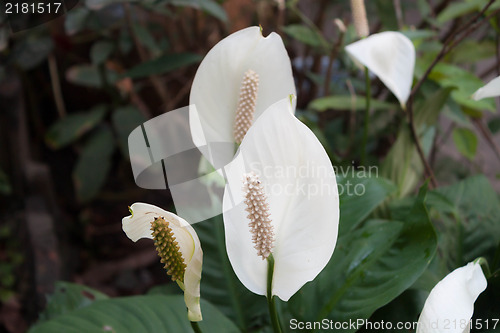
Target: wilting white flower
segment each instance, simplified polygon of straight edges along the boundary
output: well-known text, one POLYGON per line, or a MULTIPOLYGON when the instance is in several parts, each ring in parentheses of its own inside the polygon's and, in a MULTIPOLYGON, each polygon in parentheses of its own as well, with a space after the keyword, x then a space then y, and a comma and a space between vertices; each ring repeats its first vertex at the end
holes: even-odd
POLYGON ((425 303, 418 322, 417 333, 439 333, 443 332, 452 333, 470 332, 469 322, 472 316, 474 308, 474 303, 481 292, 485 290, 488 285, 480 264, 471 262, 465 266, 457 269, 450 273, 433 288, 425 303))
POLYGON ((263 37, 260 27, 250 27, 232 34, 215 45, 208 53, 200 65, 195 76, 191 90, 190 99, 190 126, 194 143, 216 169, 225 165, 234 158, 235 147, 233 143, 240 143, 244 135, 252 123, 271 105, 281 99, 295 93, 295 88, 289 56, 279 35, 272 33, 268 37, 263 37), (201 148, 208 145, 208 149, 201 148))
POLYGON ((250 129, 243 140, 233 162, 226 167, 227 182, 224 193, 223 204, 226 246, 229 259, 237 276, 248 289, 256 294, 265 295, 267 290, 266 283, 268 264, 266 259, 271 253, 274 259, 274 270, 272 286, 272 294, 286 301, 307 282, 313 280, 322 270, 331 258, 336 244, 339 218, 339 200, 335 174, 328 155, 314 134, 293 115, 293 107, 290 99, 286 98, 275 103, 263 113, 250 129))
POLYGON ((410 95, 412 85, 415 62, 415 49, 413 44, 406 36, 399 32, 388 31, 375 34, 346 46, 346 50, 350 56, 374 73, 398 99, 403 109, 410 95))
POLYGON ((500 76, 495 78, 488 83, 484 86, 478 89, 472 96, 473 99, 477 101, 486 98, 492 97, 496 97, 500 96, 500 76))
POLYGON ((154 239, 157 251, 166 270, 171 277, 181 288, 184 292, 184 298, 188 311, 188 319, 191 321, 198 321, 202 320, 200 304, 200 283, 202 266, 203 254, 198 236, 190 224, 178 216, 153 205, 142 203, 134 203, 129 209, 132 215, 122 218, 122 226, 123 230, 130 239, 135 242, 142 238, 154 239))

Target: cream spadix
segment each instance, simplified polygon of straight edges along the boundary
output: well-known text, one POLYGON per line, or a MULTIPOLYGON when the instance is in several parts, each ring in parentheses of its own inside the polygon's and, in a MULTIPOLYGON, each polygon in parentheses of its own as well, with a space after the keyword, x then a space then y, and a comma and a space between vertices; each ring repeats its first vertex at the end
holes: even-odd
POLYGON ((406 36, 399 32, 388 31, 375 34, 346 46, 347 53, 359 63, 366 67, 377 76, 396 97, 404 109, 410 94, 413 78, 415 62, 415 49, 413 44, 406 36))
POLYGON ((200 304, 200 284, 203 256, 200 241, 195 231, 188 222, 176 215, 153 205, 142 203, 134 203, 129 209, 132 215, 122 218, 122 226, 123 230, 130 239, 135 242, 142 238, 154 239, 155 246, 168 275, 176 282, 184 292, 184 298, 188 311, 188 319, 191 321, 198 321, 202 320, 200 304))
POLYGON ((229 259, 237 276, 248 289, 257 294, 266 295, 266 288, 268 263, 264 259, 271 252, 274 259, 274 273, 272 281, 272 294, 286 301, 302 287, 305 283, 314 279, 330 260, 336 244, 339 218, 339 200, 335 174, 329 158, 324 149, 314 134, 293 115, 293 108, 289 96, 270 106, 255 122, 245 136, 233 161, 225 168, 227 179, 223 201, 223 211, 226 245, 229 259))
POLYGON ((245 29, 235 32, 218 43, 209 51, 197 70, 190 93, 190 126, 194 143, 198 147, 203 147, 207 145, 220 144, 215 146, 216 152, 200 149, 204 155, 216 169, 226 165, 234 156, 234 142, 239 143, 251 124, 271 105, 281 99, 295 93, 295 86, 289 57, 280 36, 275 33, 271 33, 266 37, 262 36, 261 27, 250 27, 245 29))
POLYGON ((432 289, 425 303, 418 321, 417 333, 439 333, 443 332, 456 333, 469 332, 470 328, 468 324, 472 316, 474 309, 474 303, 480 293, 484 291, 488 285, 480 264, 471 262, 465 266, 454 270, 450 273, 432 289))

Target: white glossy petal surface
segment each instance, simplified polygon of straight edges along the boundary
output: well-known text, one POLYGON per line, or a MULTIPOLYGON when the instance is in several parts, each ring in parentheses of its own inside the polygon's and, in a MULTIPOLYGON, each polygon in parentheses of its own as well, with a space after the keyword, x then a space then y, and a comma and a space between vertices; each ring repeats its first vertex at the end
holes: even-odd
POLYGON ((496 97, 500 96, 500 76, 492 80, 484 86, 478 89, 472 96, 473 99, 477 101, 486 98, 492 97, 496 97))
MULTIPOLYGON (((200 65, 195 76, 191 90, 190 99, 190 105, 195 105, 190 110, 190 123, 193 140, 196 146, 200 147, 214 142, 234 142, 233 131, 241 83, 245 72, 250 69, 256 72, 259 77, 259 83, 254 121, 272 104, 291 94, 295 94, 295 89, 290 60, 281 38, 275 32, 264 38, 259 27, 250 27, 232 34, 215 45, 208 53, 200 65), (196 109, 198 114, 193 114, 196 109)), ((228 163, 234 155, 234 148, 228 146, 228 154, 217 153, 218 157, 205 155, 210 162, 218 168, 228 163)))
POLYGON ((470 263, 465 266, 457 269, 450 273, 433 288, 425 303, 419 319, 417 333, 457 333, 468 332, 470 328, 466 324, 471 319, 474 309, 474 303, 481 292, 485 290, 487 286, 487 282, 480 265, 475 263, 470 263))
POLYGON ((177 215, 162 209, 156 206, 144 203, 134 203, 129 209, 133 215, 122 218, 122 228, 128 237, 135 242, 141 238, 147 238, 152 239, 151 222, 157 217, 162 217, 169 222, 169 226, 172 230, 177 241, 183 258, 187 266, 184 276, 184 297, 186 305, 188 309, 188 317, 190 321, 198 321, 202 320, 200 304, 200 284, 203 255, 199 239, 195 231, 189 223, 177 215))
POLYGON ((224 220, 227 252, 234 271, 242 283, 252 292, 263 295, 266 291, 267 261, 258 256, 251 239, 247 215, 243 201, 242 174, 253 171, 259 176, 267 195, 275 238, 274 247, 272 251, 275 262, 272 293, 286 301, 302 287, 305 283, 314 279, 329 261, 333 253, 337 239, 339 216, 339 198, 334 170, 324 149, 313 133, 293 115, 289 97, 274 104, 259 118, 248 132, 233 162, 225 168, 227 179, 223 202, 224 220))
POLYGON ((403 107, 408 99, 411 91, 415 62, 415 49, 413 43, 406 36, 398 32, 389 31, 375 34, 366 38, 346 46, 346 50, 350 56, 367 68, 377 76, 396 97, 403 107))

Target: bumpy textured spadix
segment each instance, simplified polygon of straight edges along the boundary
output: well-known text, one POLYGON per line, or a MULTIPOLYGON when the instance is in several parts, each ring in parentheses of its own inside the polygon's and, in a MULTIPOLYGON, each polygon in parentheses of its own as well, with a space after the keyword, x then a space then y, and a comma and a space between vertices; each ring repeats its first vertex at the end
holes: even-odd
POLYGON ((248 70, 244 75, 240 90, 240 92, 234 128, 234 137, 236 143, 240 144, 253 122, 258 91, 259 77, 257 73, 252 70, 248 70))
POLYGON ((198 321, 202 320, 200 304, 200 284, 203 254, 198 236, 190 224, 179 216, 152 205, 144 203, 134 203, 129 209, 132 215, 122 218, 122 228, 128 237, 135 242, 141 238, 146 238, 153 239, 158 252, 161 258, 161 262, 164 263, 168 273, 184 292, 184 298, 188 311, 188 317, 190 321, 198 321))
POLYGON ((243 176, 243 191, 245 194, 245 198, 246 210, 248 213, 247 217, 249 221, 249 225, 252 236, 253 243, 258 255, 265 259, 268 257, 272 250, 274 238, 274 232, 270 217, 269 208, 263 186, 259 178, 253 171, 243 176))
POLYGON ((353 20, 357 35, 360 37, 365 37, 369 35, 369 27, 366 12, 364 0, 351 0, 350 3, 352 12, 353 20))
POLYGON ((223 200, 223 211, 226 246, 229 259, 238 278, 251 292, 266 296, 268 264, 256 250, 256 245, 265 256, 270 250, 274 259, 272 294, 286 301, 306 283, 314 279, 330 260, 336 244, 339 218, 339 200, 335 174, 330 159, 321 144, 313 133, 294 116, 290 98, 286 97, 268 108, 254 123, 245 136, 233 161, 225 168, 227 179, 223 200), (248 188, 242 189, 242 177, 245 173, 248 188), (274 237, 271 246, 269 220, 272 225, 274 237), (259 215, 255 215, 253 211, 259 211, 259 215), (262 237, 267 233, 269 237, 262 237))
POLYGON ((156 249, 166 270, 168 275, 170 275, 173 281, 179 280, 181 283, 184 279, 184 275, 186 267, 180 248, 172 230, 169 226, 169 223, 162 217, 155 217, 154 221, 151 224, 151 229, 156 249))
MULTIPOLYGON (((241 142, 241 134, 247 133, 244 129, 236 137, 234 132, 236 115, 241 101, 247 101, 254 105, 252 114, 254 123, 270 105, 296 92, 290 59, 280 36, 274 32, 265 37, 262 35, 261 28, 256 26, 237 31, 219 42, 209 51, 197 70, 190 93, 190 109, 189 116, 190 128, 194 144, 198 147, 208 161, 217 169, 227 164, 233 159, 235 153, 234 142, 241 142), (256 96, 250 91, 247 98, 240 99, 240 89, 242 85, 242 80, 250 69, 258 75, 258 90, 256 96)), ((256 76, 249 76, 249 83, 256 83, 256 76)))
POLYGON ((475 301, 481 292, 485 290, 487 286, 487 281, 481 268, 480 264, 471 262, 465 266, 457 269, 449 274, 432 289, 425 303, 418 321, 417 333, 465 333, 470 331, 470 327, 467 325, 473 314, 475 301))

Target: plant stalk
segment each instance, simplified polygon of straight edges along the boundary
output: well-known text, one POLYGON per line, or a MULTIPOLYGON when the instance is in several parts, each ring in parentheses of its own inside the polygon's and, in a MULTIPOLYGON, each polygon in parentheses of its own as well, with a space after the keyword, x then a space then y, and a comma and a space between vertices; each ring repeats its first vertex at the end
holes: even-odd
POLYGON ((273 328, 274 333, 282 333, 278 313, 275 305, 274 298, 272 294, 272 284, 274 269, 274 259, 271 253, 267 259, 268 263, 267 289, 267 298, 269 311, 273 328))
POLYGON ((361 165, 365 165, 366 161, 367 149, 367 145, 369 125, 369 117, 371 97, 371 84, 369 76, 369 71, 367 67, 365 67, 365 83, 366 87, 365 98, 366 104, 364 118, 364 127, 362 147, 361 161, 361 165))
POLYGON ((195 322, 191 321, 190 324, 191 322, 191 327, 192 327, 194 332, 197 333, 202 333, 202 332, 198 324, 198 322, 195 322))

